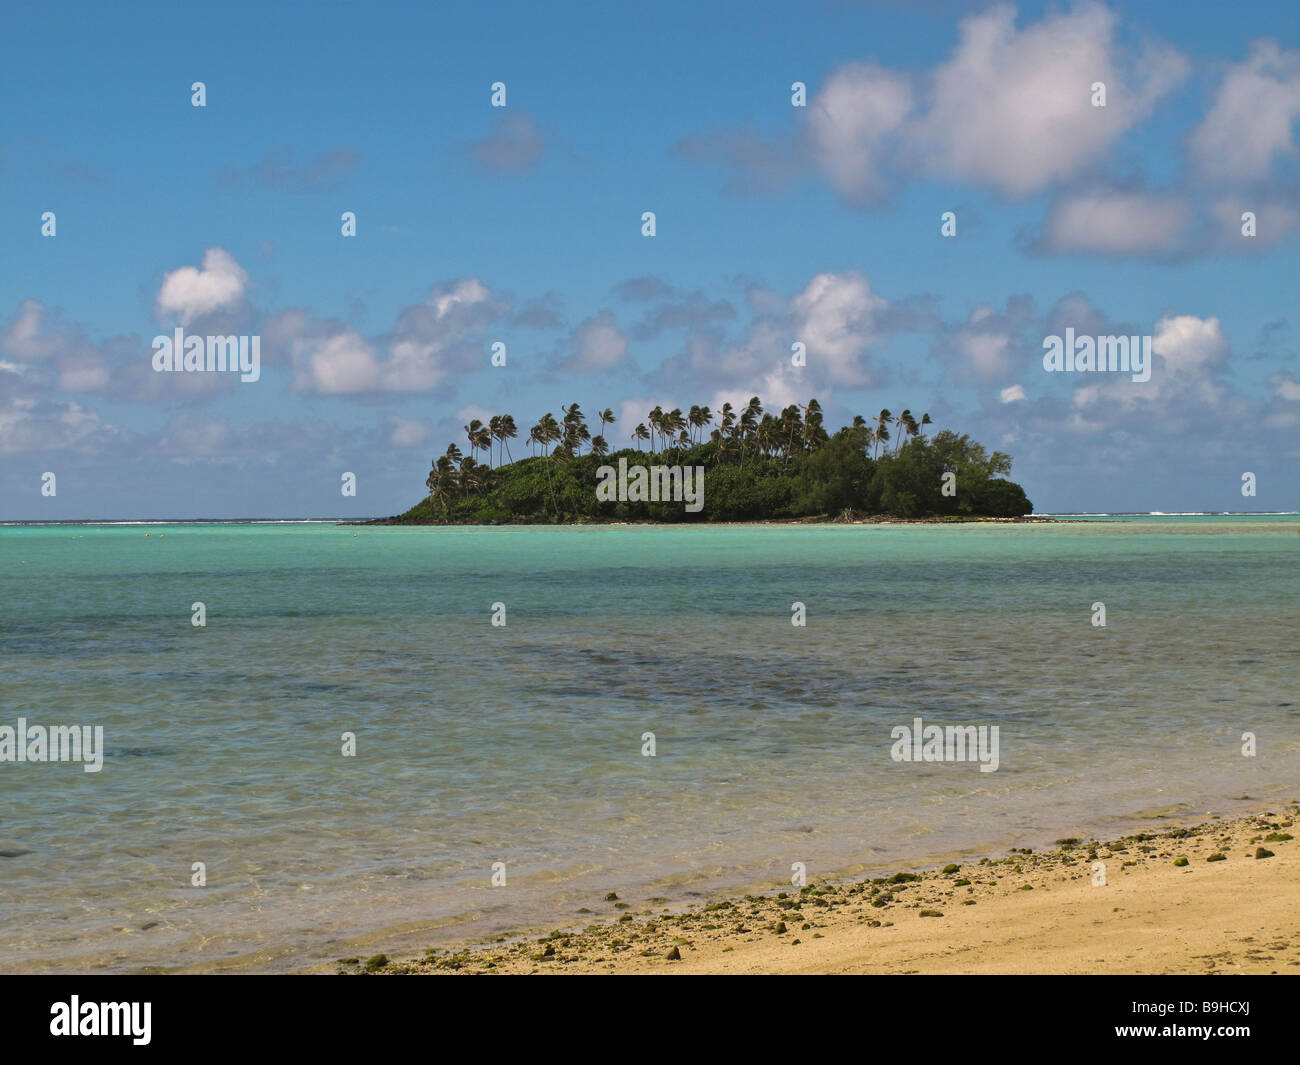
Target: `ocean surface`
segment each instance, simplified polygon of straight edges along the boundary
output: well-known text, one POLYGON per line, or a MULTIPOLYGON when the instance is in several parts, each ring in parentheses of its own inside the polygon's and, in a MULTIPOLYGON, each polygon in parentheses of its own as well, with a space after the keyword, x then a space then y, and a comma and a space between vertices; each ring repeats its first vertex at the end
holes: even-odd
POLYGON ((1076 836, 1112 836, 1150 824, 1265 808, 1300 793, 1300 517, 1117 517, 1055 524, 524 528, 356 528, 326 524, 0 527, 0 725, 102 725, 106 756, 98 774, 74 763, 0 762, 0 971, 239 967, 278 970, 328 962, 370 947, 427 947, 576 924, 616 912, 603 896, 613 890, 637 909, 682 905, 719 889, 782 889, 800 861, 811 879, 864 871, 875 874, 1076 836), (924 723, 999 727, 999 769, 985 773, 976 762, 895 762, 891 729, 924 723), (1256 735, 1257 756, 1242 756, 1242 732, 1256 735), (806 627, 792 626, 792 603, 805 604, 806 627), (195 862, 205 866, 206 886, 191 886, 195 862), (1095 627, 1093 603, 1105 603, 1106 627, 1095 627), (645 732, 654 732, 656 755, 642 756, 645 732), (492 886, 494 863, 504 863, 505 886, 492 886), (356 735, 355 757, 341 754, 347 732, 356 735), (191 624, 201 601, 207 626, 191 624))

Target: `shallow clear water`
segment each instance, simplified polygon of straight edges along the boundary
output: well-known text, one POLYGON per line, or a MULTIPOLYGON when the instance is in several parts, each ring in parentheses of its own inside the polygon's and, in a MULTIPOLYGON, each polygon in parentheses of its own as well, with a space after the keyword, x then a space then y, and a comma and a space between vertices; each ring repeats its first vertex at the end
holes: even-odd
POLYGON ((211 964, 248 954, 263 969, 334 960, 349 936, 405 926, 424 945, 569 922, 613 889, 634 904, 723 888, 786 884, 797 860, 815 877, 1049 842, 1062 835, 1115 833, 1156 816, 1224 815, 1293 795, 1300 777, 1300 518, 1133 518, 1048 525, 639 527, 432 529, 206 525, 0 528, 0 723, 103 725, 108 757, 97 775, 74 764, 0 763, 0 885, 0 970, 110 970, 211 964), (975 763, 895 763, 890 730, 919 716, 927 723, 999 726, 999 770, 982 774, 975 763), (207 887, 190 887, 192 862, 206 863, 207 887), (1258 756, 1241 756, 1242 732, 1258 736, 1258 756), (506 862, 507 886, 491 887, 493 862, 506 862), (807 627, 790 625, 793 602, 806 604, 807 627), (345 731, 357 734, 357 757, 340 755, 345 731), (641 756, 643 732, 656 733, 657 756, 641 756), (206 604, 206 628, 191 625, 193 602, 206 604), (1106 603, 1107 627, 1092 626, 1095 601, 1106 603), (506 627, 490 624, 494 602, 506 604, 506 627))

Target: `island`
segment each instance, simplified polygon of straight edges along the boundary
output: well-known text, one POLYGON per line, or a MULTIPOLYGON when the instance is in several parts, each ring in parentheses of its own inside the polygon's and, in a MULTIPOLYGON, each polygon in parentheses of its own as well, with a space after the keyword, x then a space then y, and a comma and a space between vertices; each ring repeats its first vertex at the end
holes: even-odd
POLYGON ((434 461, 425 483, 427 495, 405 513, 367 523, 383 525, 470 525, 644 522, 663 523, 706 522, 1026 519, 1034 508, 1021 486, 1007 479, 1012 459, 946 428, 928 437, 929 413, 917 419, 908 408, 896 416, 884 408, 871 420, 858 416, 832 434, 824 426, 821 404, 814 398, 772 414, 755 396, 740 409, 726 402, 716 412, 705 406, 668 410, 656 406, 628 435, 635 445, 611 452, 607 427, 618 421, 609 407, 594 415, 600 430, 594 436, 578 403, 562 408, 560 420, 547 411, 527 433, 531 456, 515 459, 509 445, 520 433, 512 414, 499 415, 464 426, 469 454, 453 443, 434 461))

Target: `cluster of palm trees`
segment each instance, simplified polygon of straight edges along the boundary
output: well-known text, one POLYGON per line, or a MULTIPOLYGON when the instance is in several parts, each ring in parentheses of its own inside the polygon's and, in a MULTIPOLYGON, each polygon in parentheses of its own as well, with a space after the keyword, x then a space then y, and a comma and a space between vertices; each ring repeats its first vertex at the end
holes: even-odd
MULTIPOLYGON (((719 461, 731 452, 789 456, 798 452, 812 450, 828 439, 819 402, 814 398, 805 406, 794 404, 787 407, 777 416, 765 412, 759 397, 753 397, 739 412, 727 401, 717 413, 718 427, 710 431, 708 440, 716 446, 719 461)), ((705 430, 714 423, 715 413, 708 406, 691 406, 685 416, 679 407, 667 412, 657 405, 648 415, 646 423, 638 424, 631 435, 639 449, 641 440, 650 440, 652 454, 657 442, 661 450, 703 443, 705 430)))
POLYGON ((617 420, 610 407, 598 412, 596 416, 601 425, 601 433, 592 436, 579 405, 575 403, 566 408, 562 407, 563 416, 561 421, 557 421, 551 412, 547 412, 530 431, 529 438, 530 447, 539 447, 543 455, 549 455, 558 459, 571 458, 581 454, 583 445, 588 444, 591 453, 600 456, 608 453, 609 447, 604 432, 605 424, 615 424, 617 420), (552 453, 551 444, 559 444, 552 453))
MULTIPOLYGON (((791 404, 776 415, 765 411, 759 397, 752 397, 740 411, 725 402, 717 413, 718 426, 708 435, 720 458, 732 451, 789 457, 795 454, 814 450, 830 438, 823 425, 822 407, 814 397, 807 405, 791 404)), ((714 423, 714 413, 708 406, 692 406, 685 415, 677 408, 666 412, 658 406, 648 414, 647 423, 638 424, 631 434, 639 449, 641 440, 650 440, 652 452, 657 441, 661 447, 688 446, 703 442, 705 429, 714 423)), ((878 457, 881 445, 891 440, 891 425, 899 431, 894 452, 909 438, 921 434, 923 426, 933 424, 929 414, 923 414, 919 423, 907 409, 896 417, 887 409, 882 409, 872 429, 861 415, 855 418, 851 429, 864 433, 867 446, 873 447, 873 458, 878 457)))
POLYGON ((465 495, 471 494, 483 486, 485 479, 482 467, 472 455, 464 455, 456 444, 452 442, 443 455, 435 458, 426 482, 431 504, 441 502, 445 510, 448 500, 455 495, 458 489, 465 495))
MULTIPOLYGON (((685 416, 679 407, 666 412, 658 405, 647 415, 648 429, 646 423, 638 424, 629 438, 636 440, 639 450, 641 441, 646 440, 658 441, 662 449, 672 446, 689 446, 703 441, 703 429, 713 423, 713 413, 709 407, 692 405, 685 416)), ((724 408, 731 424, 735 420, 729 403, 724 408)), ((713 437, 716 443, 719 431, 715 429, 713 437)))
MULTIPOLYGON (((651 453, 705 443, 705 432, 717 421, 707 438, 716 447, 716 462, 734 453, 742 460, 751 455, 790 457, 815 450, 830 438, 823 425, 822 407, 814 397, 807 405, 791 404, 776 414, 766 411, 756 395, 739 410, 727 401, 716 413, 707 406, 691 406, 685 414, 679 407, 668 411, 657 405, 629 434, 639 450, 643 441, 649 441, 651 453)), ((465 456, 454 443, 434 462, 426 483, 432 503, 441 500, 444 506, 458 491, 468 496, 483 486, 496 446, 498 463, 510 454, 508 441, 520 435, 512 415, 493 415, 486 424, 477 418, 464 427, 471 451, 465 456), (480 449, 488 454, 486 467, 476 460, 480 449)), ((585 444, 591 454, 601 457, 610 451, 604 428, 617 420, 610 407, 596 413, 601 431, 593 436, 578 403, 563 408, 559 421, 548 411, 528 433, 529 449, 559 461, 581 455, 585 444)), ((856 433, 876 459, 892 438, 896 455, 907 440, 923 433, 923 427, 933 423, 927 412, 917 421, 909 409, 896 416, 885 408, 872 420, 857 416, 844 432, 856 433)))
POLYGON ((854 430, 865 431, 868 445, 873 447, 873 459, 878 457, 881 444, 887 444, 891 437, 889 426, 893 425, 900 431, 894 449, 895 454, 908 438, 922 435, 922 426, 933 424, 929 413, 924 413, 918 423, 908 408, 895 418, 888 409, 884 407, 877 417, 870 420, 875 422, 875 429, 871 428, 861 416, 855 416, 852 426, 854 430))
POLYGON ((474 419, 464 428, 470 445, 472 454, 476 456, 478 450, 485 450, 488 454, 488 465, 492 463, 492 449, 494 441, 505 453, 509 454, 508 440, 517 437, 518 431, 513 417, 509 414, 492 416, 486 426, 478 419, 474 419))

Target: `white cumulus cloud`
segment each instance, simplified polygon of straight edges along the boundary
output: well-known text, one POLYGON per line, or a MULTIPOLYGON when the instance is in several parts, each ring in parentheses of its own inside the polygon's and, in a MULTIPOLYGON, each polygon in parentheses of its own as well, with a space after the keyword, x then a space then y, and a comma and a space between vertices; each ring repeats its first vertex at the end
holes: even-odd
POLYGON ((791 300, 790 308, 795 340, 806 344, 808 365, 830 382, 858 386, 870 383, 871 375, 865 361, 866 350, 881 337, 880 317, 889 305, 887 300, 873 292, 868 279, 854 270, 839 274, 825 273, 815 276, 802 291, 791 300))
POLYGON ((847 200, 866 203, 883 199, 889 191, 880 165, 888 156, 888 138, 900 128, 913 106, 912 89, 906 76, 890 72, 872 64, 854 64, 833 74, 812 102, 809 115, 809 134, 818 164, 836 191, 847 200))
POLYGON ((1222 331, 1218 317, 1202 318, 1191 315, 1164 316, 1157 322, 1152 341, 1152 351, 1164 359, 1168 373, 1198 373, 1222 365, 1226 359, 1229 344, 1222 331))
POLYGON ((1050 14, 1018 30, 1015 7, 1002 4, 962 21, 956 53, 933 73, 928 108, 910 140, 925 169, 936 176, 962 178, 986 184, 1011 197, 1024 197, 1093 166, 1123 133, 1149 115, 1154 104, 1187 77, 1188 61, 1172 48, 1150 45, 1132 58, 1121 53, 1115 41, 1116 15, 1099 3, 1084 3, 1067 12, 1050 14), (1106 85, 1106 107, 1092 105, 1092 86, 1099 81, 1106 85))
POLYGON ((166 274, 156 298, 156 311, 159 318, 178 318, 183 326, 195 319, 209 313, 237 306, 244 296, 249 276, 230 254, 221 248, 210 248, 205 252, 201 268, 185 266, 166 274))
POLYGON ((1199 171, 1206 177, 1233 181, 1266 178, 1276 157, 1296 155, 1295 124, 1300 115, 1300 51, 1286 51, 1271 41, 1256 42, 1246 60, 1230 69, 1220 86, 1211 109, 1190 136, 1192 155, 1199 171))

